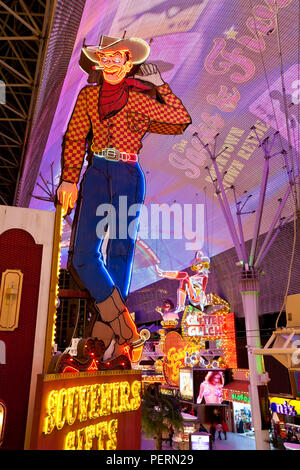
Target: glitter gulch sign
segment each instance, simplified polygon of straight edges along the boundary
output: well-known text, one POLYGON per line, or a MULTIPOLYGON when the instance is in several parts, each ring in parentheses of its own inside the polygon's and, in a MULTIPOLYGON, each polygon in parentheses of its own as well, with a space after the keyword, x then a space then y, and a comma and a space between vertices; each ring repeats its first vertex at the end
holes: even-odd
POLYGON ((187 336, 194 336, 205 337, 207 336, 217 338, 222 337, 224 334, 223 325, 224 327, 224 320, 223 316, 211 315, 200 314, 198 315, 187 315, 185 323, 186 332, 187 336))

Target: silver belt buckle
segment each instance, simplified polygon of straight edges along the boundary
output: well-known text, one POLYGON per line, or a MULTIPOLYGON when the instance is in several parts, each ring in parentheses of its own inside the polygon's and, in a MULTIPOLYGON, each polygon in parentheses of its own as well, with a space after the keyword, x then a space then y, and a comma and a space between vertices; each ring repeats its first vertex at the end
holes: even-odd
POLYGON ((120 158, 120 154, 119 150, 118 150, 114 148, 105 148, 103 152, 107 160, 118 161, 120 158))

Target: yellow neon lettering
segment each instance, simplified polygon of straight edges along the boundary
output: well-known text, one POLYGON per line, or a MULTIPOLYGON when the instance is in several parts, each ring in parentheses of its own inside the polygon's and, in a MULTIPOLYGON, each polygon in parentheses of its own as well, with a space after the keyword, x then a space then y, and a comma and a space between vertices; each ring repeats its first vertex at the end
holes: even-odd
POLYGON ((78 393, 78 391, 76 387, 72 387, 74 388, 69 388, 67 391, 67 399, 68 401, 66 409, 66 418, 68 425, 73 425, 77 417, 79 400, 78 393))
POLYGON ((65 442, 65 450, 76 450, 75 443, 75 431, 72 431, 67 434, 65 442))
POLYGON ((111 404, 112 392, 113 384, 101 384, 101 401, 100 416, 105 416, 110 414, 111 412, 111 404))
POLYGON ((97 444, 98 450, 104 450, 104 438, 107 434, 108 430, 108 425, 107 421, 103 421, 105 422, 98 423, 96 426, 96 437, 98 437, 98 446, 97 444))
POLYGON ((114 419, 110 421, 108 425, 108 434, 109 440, 107 441, 106 448, 108 450, 116 450, 117 446, 117 436, 118 424, 118 420, 116 419, 114 419))
POLYGON ((119 395, 120 383, 114 383, 113 386, 112 406, 112 413, 117 413, 120 411, 119 400, 119 395))
POLYGON ((81 422, 87 420, 88 415, 87 413, 89 400, 90 398, 90 386, 85 386, 83 387, 79 387, 79 404, 80 402, 79 411, 79 419, 81 422))
POLYGON ((43 430, 44 434, 50 434, 53 430, 55 426, 55 418, 57 406, 57 401, 58 393, 56 390, 52 390, 49 395, 48 397, 47 404, 47 415, 44 421, 44 425, 43 430))
POLYGON ((120 387, 120 410, 121 412, 130 411, 129 397, 130 391, 130 386, 128 382, 121 382, 120 387))
MULTIPOLYGON (((50 434, 54 429, 61 430, 67 424, 71 427, 77 420, 81 422, 91 419, 96 419, 102 416, 107 416, 111 414, 137 410, 141 405, 141 382, 137 380, 130 384, 127 381, 112 383, 88 385, 76 387, 65 388, 50 391, 46 403, 46 415, 43 422, 43 434, 50 434)), ((172 365, 176 367, 180 365, 181 355, 175 351, 171 361, 172 365)), ((81 433, 76 436, 76 443, 79 438, 79 445, 80 447, 81 433)), ((68 438, 72 442, 73 436, 68 438)), ((71 443, 66 445, 72 447, 71 443)))
POLYGON ((57 403, 56 414, 56 427, 59 431, 63 428, 66 419, 64 411, 67 403, 67 393, 66 389, 62 388, 58 393, 57 403))
POLYGON ((87 450, 91 450, 93 446, 93 440, 95 437, 95 425, 91 425, 89 426, 88 426, 84 429, 85 439, 84 449, 87 450))
POLYGON ((89 418, 92 419, 99 417, 99 400, 100 388, 98 384, 96 384, 91 386, 90 401, 90 407, 89 414, 89 418))
POLYGON ((82 428, 76 431, 77 440, 77 443, 76 450, 83 450, 84 441, 85 433, 85 428, 82 428))
POLYGON ((141 383, 138 381, 134 381, 131 386, 131 392, 133 397, 130 403, 132 412, 134 410, 140 409, 139 408, 141 404, 141 383))

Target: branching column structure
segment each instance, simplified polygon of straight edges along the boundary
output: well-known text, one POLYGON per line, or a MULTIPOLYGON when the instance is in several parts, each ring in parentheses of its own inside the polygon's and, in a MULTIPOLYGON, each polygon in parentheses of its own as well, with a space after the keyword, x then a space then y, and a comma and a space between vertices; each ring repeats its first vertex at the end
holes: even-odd
POLYGON ((194 134, 207 151, 212 162, 216 177, 212 177, 211 172, 208 170, 234 245, 241 268, 240 291, 242 296, 245 318, 249 367, 252 420, 255 432, 256 448, 262 450, 270 448, 268 431, 264 421, 263 407, 266 403, 268 378, 264 368, 263 355, 253 355, 252 349, 260 349, 261 343, 259 325, 259 275, 261 263, 277 236, 284 221, 281 215, 284 207, 291 193, 295 188, 296 178, 290 168, 285 150, 272 153, 272 149, 279 133, 277 132, 271 136, 261 141, 254 126, 252 128, 264 153, 264 165, 260 189, 258 205, 256 213, 250 254, 248 258, 246 250, 243 227, 241 216, 248 212, 242 212, 249 195, 244 204, 237 201, 234 186, 230 187, 234 193, 237 227, 232 214, 230 205, 223 182, 223 178, 218 167, 216 150, 218 134, 216 135, 213 148, 203 142, 197 133, 194 134), (279 154, 283 155, 289 179, 289 184, 282 199, 280 199, 278 208, 260 249, 258 251, 258 238, 259 238, 271 159, 275 158, 279 154))

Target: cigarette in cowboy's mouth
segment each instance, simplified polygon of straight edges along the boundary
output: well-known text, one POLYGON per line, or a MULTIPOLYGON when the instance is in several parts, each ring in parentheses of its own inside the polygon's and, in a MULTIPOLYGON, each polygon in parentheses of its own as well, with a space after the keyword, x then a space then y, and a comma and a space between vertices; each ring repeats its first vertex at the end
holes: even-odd
POLYGON ((95 70, 104 70, 104 67, 98 66, 99 65, 96 65, 92 66, 92 69, 95 70))

